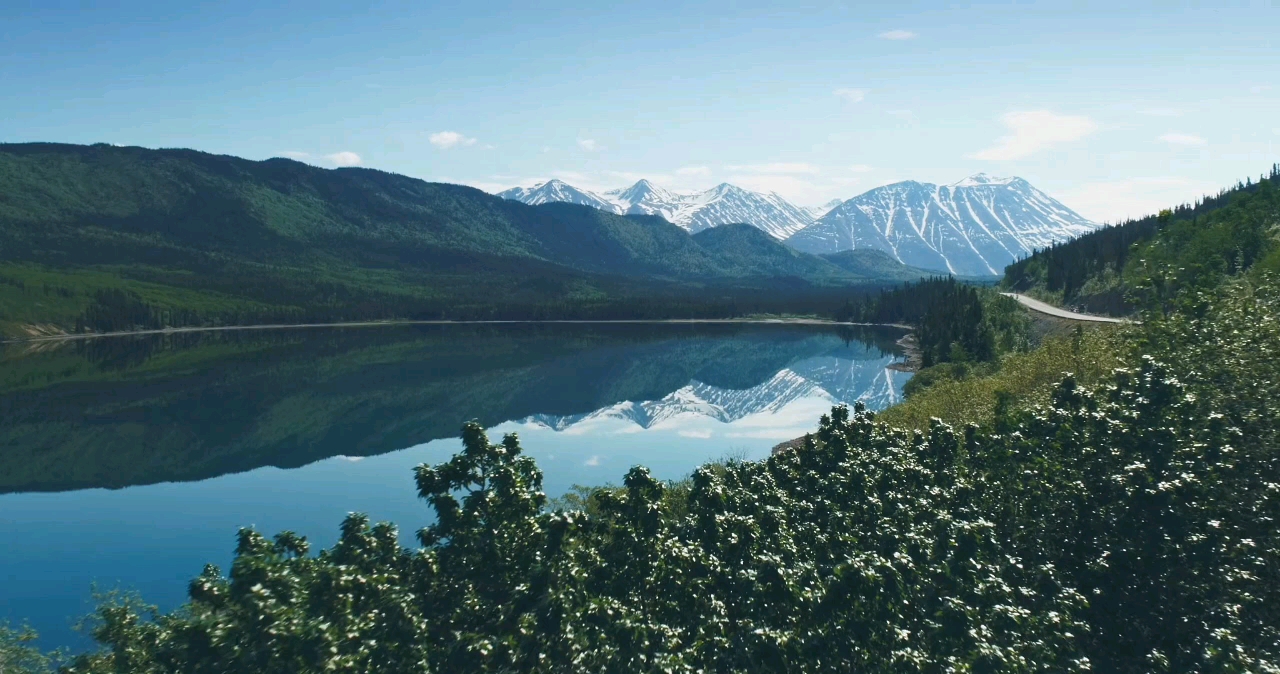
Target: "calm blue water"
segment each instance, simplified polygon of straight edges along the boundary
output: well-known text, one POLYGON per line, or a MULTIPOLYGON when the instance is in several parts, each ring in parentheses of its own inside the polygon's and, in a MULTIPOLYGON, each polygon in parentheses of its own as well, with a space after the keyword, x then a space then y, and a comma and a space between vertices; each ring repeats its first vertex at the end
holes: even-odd
POLYGON ((861 401, 876 409, 897 401, 908 375, 892 369, 899 332, 760 326, 467 327, 449 326, 108 340, 0 353, 0 619, 35 626, 45 647, 90 645, 70 625, 91 609, 90 587, 130 589, 167 611, 184 601, 187 582, 207 563, 229 564, 237 528, 250 525, 268 534, 290 528, 322 546, 331 545, 344 514, 356 510, 399 525, 406 544, 431 517, 429 508, 415 497, 413 466, 444 461, 460 447, 456 432, 467 419, 479 419, 496 439, 514 431, 544 472, 547 495, 563 494, 573 486, 617 482, 631 465, 648 465, 660 478, 679 479, 703 462, 730 455, 762 459, 775 444, 809 432, 834 403, 861 401))

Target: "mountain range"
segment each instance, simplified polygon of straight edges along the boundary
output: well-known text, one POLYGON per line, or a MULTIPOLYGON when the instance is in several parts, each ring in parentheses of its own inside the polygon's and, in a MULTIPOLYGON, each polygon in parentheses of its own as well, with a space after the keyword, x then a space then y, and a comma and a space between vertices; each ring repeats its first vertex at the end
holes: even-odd
POLYGON ((657 215, 692 232, 731 223, 748 223, 801 251, 818 254, 870 249, 886 252, 896 261, 912 267, 964 276, 998 276, 1006 265, 1038 249, 1079 236, 1100 227, 1019 178, 996 178, 980 173, 945 187, 911 180, 876 188, 847 200, 836 199, 820 207, 800 208, 775 193, 764 194, 745 190, 726 183, 700 193, 674 193, 642 180, 627 188, 597 194, 554 179, 530 188, 513 188, 498 195, 532 205, 560 201, 584 205, 618 214, 632 213, 657 215))
POLYGON ((434 183, 367 168, 324 169, 283 158, 255 161, 188 150, 36 143, 0 145, 0 333, 35 334, 82 328, 105 331, 185 325, 404 318, 666 318, 674 315, 738 315, 743 312, 797 310, 795 299, 825 287, 834 302, 841 289, 860 284, 909 280, 928 273, 872 255, 832 260, 794 250, 749 224, 700 229, 695 234, 655 214, 645 214, 661 193, 628 190, 629 215, 568 203, 523 204, 460 185, 434 183))
POLYGON ((721 224, 744 223, 753 225, 781 241, 814 221, 813 212, 796 206, 775 193, 757 193, 724 183, 702 192, 679 193, 666 190, 643 179, 628 187, 598 194, 574 187, 560 180, 551 180, 529 188, 516 187, 499 193, 501 197, 532 205, 558 201, 589 206, 621 215, 657 215, 693 234, 721 224))

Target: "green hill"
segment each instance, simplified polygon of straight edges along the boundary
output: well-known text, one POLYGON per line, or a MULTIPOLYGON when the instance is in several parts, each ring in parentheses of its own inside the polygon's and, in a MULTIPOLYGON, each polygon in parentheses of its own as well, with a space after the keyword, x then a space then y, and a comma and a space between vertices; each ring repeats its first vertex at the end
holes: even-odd
POLYGON ((911 267, 899 262, 886 252, 878 249, 859 249, 821 255, 822 259, 854 275, 867 278, 902 281, 912 281, 941 275, 937 272, 911 267))
POLYGON ((632 310, 639 304, 685 306, 725 301, 724 293, 775 287, 774 278, 789 277, 788 288, 838 288, 883 278, 850 271, 813 256, 799 254, 751 229, 731 228, 695 237, 657 217, 623 217, 572 204, 523 205, 464 186, 433 183, 365 168, 322 169, 286 159, 254 161, 193 151, 36 143, 0 145, 0 333, 280 321, 423 317, 532 317, 632 310))
POLYGON ((1008 266, 1002 286, 1021 292, 1030 292, 1050 301, 1088 311, 1122 314, 1130 313, 1158 296, 1167 298, 1186 287, 1212 287, 1220 280, 1258 263, 1262 268, 1280 272, 1280 253, 1275 252, 1276 221, 1280 214, 1280 163, 1256 181, 1248 179, 1218 193, 1150 216, 1107 227, 1035 253, 1008 266))

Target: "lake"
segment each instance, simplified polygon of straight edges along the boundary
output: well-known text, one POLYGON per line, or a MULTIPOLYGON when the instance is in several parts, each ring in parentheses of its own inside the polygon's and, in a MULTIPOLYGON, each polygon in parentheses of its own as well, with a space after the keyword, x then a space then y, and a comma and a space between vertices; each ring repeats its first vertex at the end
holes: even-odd
POLYGON ((810 432, 833 404, 861 401, 876 410, 899 400, 908 374, 889 367, 903 359, 895 344, 899 330, 772 325, 443 325, 189 334, 3 345, 0 364, 0 619, 35 626, 45 647, 90 645, 70 625, 93 608, 90 588, 135 590, 165 611, 184 601, 187 583, 209 562, 228 568, 238 527, 252 526, 267 534, 293 529, 321 547, 333 544, 345 513, 356 511, 399 525, 405 543, 431 519, 430 508, 416 497, 412 467, 444 461, 460 447, 460 425, 474 418, 490 429, 491 441, 513 431, 545 473, 545 491, 554 498, 579 485, 617 484, 632 465, 644 464, 661 479, 680 479, 702 463, 728 456, 761 459, 778 443, 810 432))

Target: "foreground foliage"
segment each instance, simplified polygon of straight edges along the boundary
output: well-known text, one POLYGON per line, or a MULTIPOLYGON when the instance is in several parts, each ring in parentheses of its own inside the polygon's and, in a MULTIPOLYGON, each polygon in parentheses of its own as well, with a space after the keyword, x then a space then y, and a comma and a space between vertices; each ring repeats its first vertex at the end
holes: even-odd
POLYGON ((191 602, 173 614, 148 618, 126 605, 104 605, 95 634, 104 650, 81 656, 71 672, 782 671, 964 672, 1099 671, 1111 672, 1276 671, 1280 663, 1280 474, 1275 451, 1280 368, 1269 355, 1280 349, 1280 300, 1271 282, 1255 286, 1243 280, 1171 318, 1152 322, 1139 344, 1143 355, 1096 389, 1065 378, 1045 404, 1000 414, 990 426, 957 431, 937 422, 924 434, 896 430, 863 409, 835 408, 805 447, 758 462, 735 462, 699 469, 679 498, 641 467, 628 472, 622 489, 597 492, 588 511, 546 511, 540 472, 512 435, 493 445, 477 424, 464 428, 463 451, 446 464, 417 469, 418 491, 438 513, 436 523, 418 533, 420 547, 404 548, 393 526, 350 515, 335 546, 312 556, 304 539, 285 531, 272 540, 244 529, 228 576, 211 567, 191 584, 191 602))

